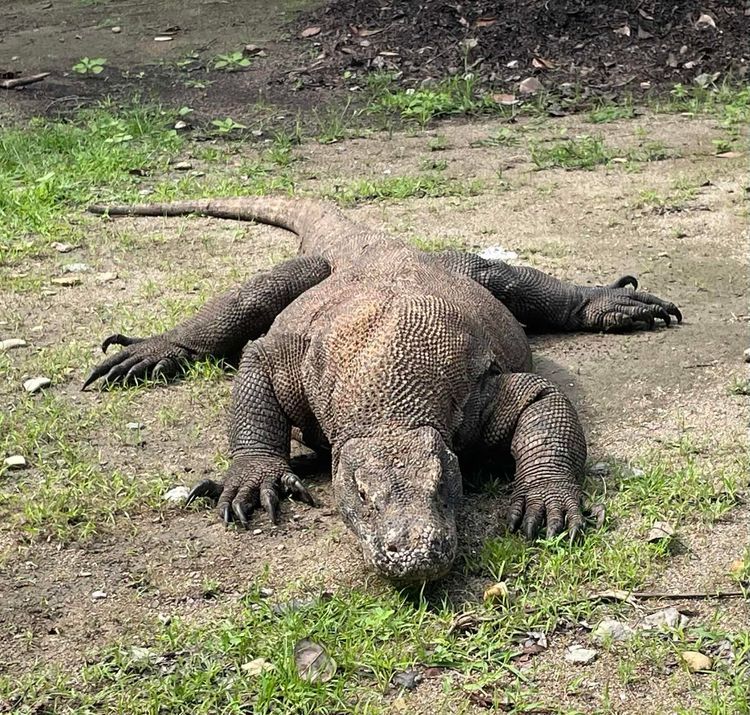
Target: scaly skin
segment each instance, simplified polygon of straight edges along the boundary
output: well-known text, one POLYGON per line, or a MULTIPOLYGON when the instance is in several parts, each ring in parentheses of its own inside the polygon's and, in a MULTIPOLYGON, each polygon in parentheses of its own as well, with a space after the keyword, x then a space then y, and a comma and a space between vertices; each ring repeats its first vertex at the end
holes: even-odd
POLYGON ((541 272, 455 251, 429 255, 350 221, 333 209, 308 201, 261 197, 135 206, 91 207, 98 214, 167 216, 195 214, 240 220, 255 220, 288 229, 300 236, 300 256, 250 279, 246 284, 210 302, 195 316, 166 333, 144 339, 113 335, 102 345, 121 344, 124 349, 102 362, 85 382, 129 382, 156 374, 176 374, 186 362, 206 356, 232 358, 245 346, 233 389, 230 445, 233 460, 222 484, 205 479, 192 490, 188 502, 202 496, 216 498, 223 521, 248 526, 253 509, 261 505, 275 522, 282 492, 312 504, 312 497, 288 465, 291 428, 301 428, 307 442, 331 449, 334 493, 341 514, 359 538, 365 558, 380 573, 401 583, 438 579, 450 569, 456 555, 456 507, 463 490, 458 455, 480 451, 498 455, 509 450, 516 462, 515 486, 508 518, 510 527, 533 539, 543 526, 550 537, 567 530, 574 536, 583 526, 580 482, 586 455, 585 437, 573 407, 555 385, 531 372, 531 354, 522 326, 550 330, 626 330, 682 318, 675 305, 637 290, 637 281, 628 275, 603 288, 567 285, 541 272))

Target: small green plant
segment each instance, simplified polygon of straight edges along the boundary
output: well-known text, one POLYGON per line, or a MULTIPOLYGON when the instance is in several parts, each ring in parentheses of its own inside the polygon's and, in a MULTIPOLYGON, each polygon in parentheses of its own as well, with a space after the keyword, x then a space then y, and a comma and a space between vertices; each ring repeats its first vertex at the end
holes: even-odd
POLYGON ((438 175, 427 175, 415 177, 402 176, 398 177, 390 177, 378 180, 357 180, 343 186, 337 186, 326 193, 326 197, 334 199, 345 205, 353 205, 360 202, 367 201, 392 199, 399 200, 416 197, 464 196, 479 194, 481 188, 481 183, 477 181, 466 181, 446 178, 438 175))
POLYGON ((216 119, 211 121, 211 125, 216 128, 217 133, 225 135, 238 130, 248 129, 246 125, 237 122, 230 117, 223 119, 216 119))
POLYGON ((107 61, 105 58, 95 58, 83 57, 72 68, 76 73, 83 74, 94 74, 94 75, 102 73, 106 65, 107 61))
POLYGON ((231 72, 239 71, 251 65, 251 59, 245 56, 242 51, 235 51, 230 53, 218 55, 214 60, 213 65, 213 69, 231 72))
POLYGON ((520 142, 516 132, 512 129, 508 127, 503 127, 489 137, 472 142, 471 147, 497 146, 515 146, 520 142))
POLYGON ((605 147, 603 140, 599 137, 585 135, 547 144, 536 142, 530 143, 531 158, 539 169, 558 167, 569 169, 591 169, 598 165, 607 164, 612 157, 611 151, 605 147))
POLYGON ((592 123, 606 123, 626 119, 631 119, 635 117, 637 112, 630 101, 623 104, 602 104, 592 109, 587 116, 588 121, 592 123))
POLYGON ((734 395, 743 396, 750 396, 750 379, 736 377, 729 386, 729 392, 734 395))
POLYGON ((510 110, 495 102, 490 96, 478 93, 476 77, 470 73, 459 77, 454 77, 435 85, 421 88, 395 89, 388 85, 377 84, 377 92, 372 97, 369 109, 370 113, 398 114, 403 121, 418 123, 422 128, 433 119, 453 115, 468 115, 484 113, 502 113, 510 110))

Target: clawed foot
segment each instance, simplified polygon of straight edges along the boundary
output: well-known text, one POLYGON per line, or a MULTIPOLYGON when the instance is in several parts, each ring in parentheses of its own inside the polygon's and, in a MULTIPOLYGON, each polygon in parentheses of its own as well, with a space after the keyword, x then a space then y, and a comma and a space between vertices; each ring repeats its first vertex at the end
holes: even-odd
POLYGON ((584 519, 580 508, 581 494, 578 484, 570 480, 563 481, 542 481, 531 484, 517 483, 514 489, 508 514, 509 529, 513 532, 520 531, 530 540, 535 538, 546 523, 546 538, 553 538, 567 529, 572 542, 583 533, 584 519))
POLYGON ((172 377, 180 371, 185 363, 194 357, 187 348, 172 342, 162 335, 148 338, 138 338, 115 334, 105 339, 102 345, 102 350, 105 354, 110 345, 122 345, 123 349, 107 358, 92 371, 82 386, 83 390, 101 378, 104 384, 110 386, 117 383, 124 384, 131 384, 147 378, 172 377))
POLYGON ((241 457, 234 460, 222 484, 209 479, 201 481, 190 492, 186 501, 186 507, 199 497, 206 497, 217 501, 219 516, 227 526, 234 521, 243 527, 248 528, 251 515, 254 509, 261 505, 274 524, 278 522, 279 496, 288 495, 311 506, 316 506, 313 497, 297 476, 290 472, 284 459, 241 457))
POLYGON ((584 299, 577 312, 583 327, 596 330, 617 331, 633 329, 644 323, 649 329, 655 327, 656 320, 661 320, 668 328, 674 316, 679 324, 682 320, 681 311, 672 303, 661 299, 648 293, 637 290, 638 283, 635 277, 626 275, 607 286, 585 289, 584 299))

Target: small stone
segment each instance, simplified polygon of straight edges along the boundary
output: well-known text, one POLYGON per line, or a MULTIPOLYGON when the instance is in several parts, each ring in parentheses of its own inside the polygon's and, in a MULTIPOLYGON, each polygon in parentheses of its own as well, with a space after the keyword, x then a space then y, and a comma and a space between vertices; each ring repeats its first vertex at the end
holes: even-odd
POLYGON ((422 679, 421 674, 416 670, 410 669, 405 671, 394 673, 391 679, 391 685, 396 688, 402 688, 408 690, 414 690, 422 679))
POLYGON ((182 120, 178 120, 174 125, 174 129, 179 131, 180 130, 186 129, 188 126, 187 122, 186 122, 182 120))
POLYGON ((17 470, 23 469, 28 466, 27 462, 24 456, 20 455, 11 455, 4 460, 4 464, 8 469, 17 470))
POLYGON ((750 363, 750 348, 746 348, 744 352, 744 362, 749 363, 750 363))
POLYGON ((700 652, 696 651, 684 651, 680 653, 680 657, 687 667, 690 672, 710 671, 712 667, 712 659, 700 652))
POLYGON ((57 252, 62 253, 68 253, 74 250, 76 247, 72 244, 60 242, 53 242, 51 245, 57 252))
POLYGON ((256 536, 260 535, 262 534, 262 530, 258 528, 254 530, 253 530, 252 534, 256 536))
POLYGON ((610 641, 616 641, 621 642, 629 639, 633 635, 634 631, 628 625, 613 619, 603 619, 594 629, 591 635, 593 640, 598 643, 610 641))
POLYGON ((631 467, 631 476, 637 478, 643 477, 645 475, 645 471, 642 469, 637 467, 633 467, 632 469, 631 467))
POLYGON ((668 607, 655 612, 643 618, 640 624, 640 628, 644 630, 658 630, 671 628, 684 627, 689 621, 688 617, 681 613, 674 607, 668 607))
POLYGON ((543 85, 539 80, 534 77, 529 77, 520 82, 519 87, 519 92, 522 94, 534 94, 538 92, 543 89, 543 85))
POLYGON ((274 594, 274 590, 271 588, 264 587, 259 590, 260 597, 267 598, 274 594))
POLYGON ((130 430, 138 430, 142 429, 146 426, 145 425, 139 422, 130 422, 126 424, 126 428, 130 430))
POLYGON ((101 284, 111 282, 118 278, 118 274, 115 272, 105 272, 96 274, 95 278, 96 282, 101 284))
POLYGON ((99 590, 92 592, 91 597, 94 600, 99 600, 106 599, 107 597, 107 593, 103 591, 99 590))
POLYGON ((674 535, 674 529, 668 522, 658 521, 653 524, 653 525, 647 535, 646 540, 647 542, 652 543, 671 539, 674 535))
POLYGON ((21 347, 26 347, 27 345, 26 341, 22 339, 18 338, 10 338, 0 342, 0 352, 4 352, 21 347))
POLYGON ((79 276, 71 275, 63 277, 52 278, 50 282, 55 285, 67 287, 79 286, 82 282, 82 280, 79 276))
POLYGON ((83 273, 88 272, 91 270, 89 265, 85 263, 81 262, 65 264, 62 268, 62 273, 83 273))
POLYGON ((574 644, 566 648, 564 656, 565 660, 571 663, 586 665, 592 662, 597 658, 598 654, 596 650, 586 648, 579 644, 574 644))
POLYGON ((186 171, 192 169, 193 167, 192 163, 185 161, 180 161, 175 163, 174 163, 172 168, 178 171, 186 171))
POLYGON ((149 649, 144 647, 138 646, 131 646, 129 650, 132 661, 136 663, 146 663, 150 661, 153 656, 153 652, 149 649))
POLYGON ((121 33, 122 29, 120 26, 114 26, 110 29, 113 34, 117 34, 121 33))
POLYGON ((36 378, 31 378, 24 381, 23 386, 26 391, 31 394, 38 392, 38 391, 51 385, 51 380, 46 377, 34 377, 36 378))
POLYGON ((164 493, 162 500, 174 503, 180 503, 186 501, 190 491, 186 486, 177 486, 164 493))
POLYGON ((166 35, 160 35, 162 36, 158 36, 154 37, 154 41, 157 42, 165 42, 172 41, 174 37, 166 35))
POLYGON ((589 472, 594 476, 601 476, 599 477, 607 476, 610 472, 610 465, 605 462, 598 462, 591 466, 589 472))

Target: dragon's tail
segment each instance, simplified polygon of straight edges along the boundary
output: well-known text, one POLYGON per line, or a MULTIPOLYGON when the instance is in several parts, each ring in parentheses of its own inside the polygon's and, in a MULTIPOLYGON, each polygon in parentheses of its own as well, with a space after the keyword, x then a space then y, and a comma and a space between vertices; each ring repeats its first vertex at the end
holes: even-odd
POLYGON ((244 221, 253 221, 279 227, 297 234, 302 240, 303 245, 320 237, 338 233, 352 224, 335 207, 319 202, 303 199, 260 196, 193 200, 145 204, 119 205, 92 205, 87 210, 92 213, 116 216, 167 216, 199 215, 217 218, 244 221))

